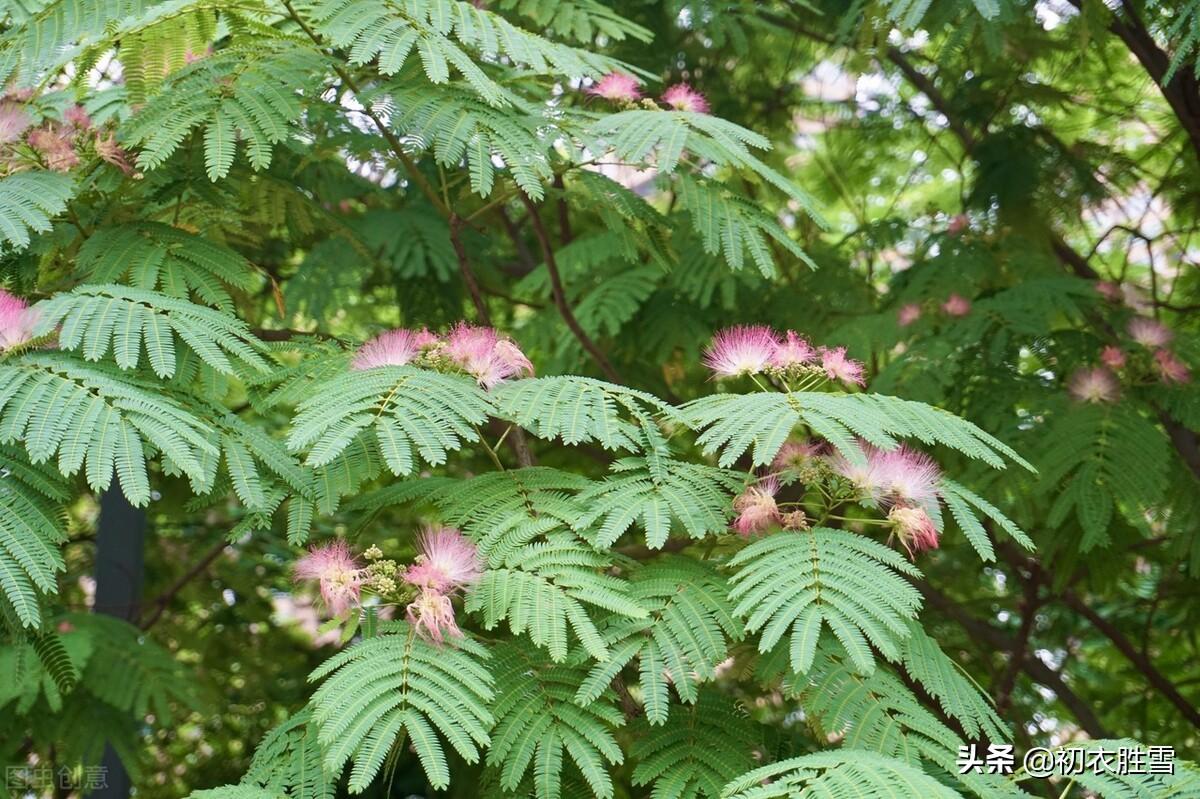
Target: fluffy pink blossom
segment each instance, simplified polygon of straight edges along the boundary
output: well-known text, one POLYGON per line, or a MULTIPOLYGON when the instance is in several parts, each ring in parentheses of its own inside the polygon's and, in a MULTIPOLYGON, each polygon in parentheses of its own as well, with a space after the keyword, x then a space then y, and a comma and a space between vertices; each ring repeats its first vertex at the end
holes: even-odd
POLYGON ((462 638, 463 634, 456 622, 454 609, 450 597, 433 590, 422 590, 419 596, 407 606, 406 617, 418 635, 438 645, 444 643, 446 637, 462 638))
POLYGON ((898 322, 901 327, 906 327, 917 321, 921 316, 922 311, 920 305, 915 303, 909 303, 900 307, 897 314, 898 322))
POLYGON ((63 122, 78 130, 86 130, 92 127, 92 121, 90 117, 82 107, 77 105, 73 105, 66 110, 63 115, 63 122))
POLYGON ((1119 396, 1119 386, 1115 377, 1108 369, 1101 367, 1087 369, 1080 369, 1075 372, 1068 381, 1068 389, 1071 395, 1079 401, 1093 403, 1108 403, 1115 402, 1119 396))
POLYGON ((1120 300, 1122 296, 1121 286, 1111 281, 1098 281, 1094 287, 1097 292, 1109 301, 1116 302, 1120 300))
POLYGON ((898 504, 889 511, 888 519, 893 525, 893 531, 910 556, 923 551, 939 548, 939 536, 937 528, 933 520, 923 508, 898 504))
POLYGON ((800 442, 790 441, 783 445, 774 459, 772 465, 774 469, 780 470, 789 468, 798 470, 808 467, 822 454, 823 446, 818 442, 804 441, 800 442))
POLYGON ((864 385, 864 367, 861 362, 847 357, 845 347, 825 348, 820 349, 821 361, 821 366, 829 380, 839 380, 847 384, 864 385))
POLYGON ((587 93, 613 102, 633 102, 641 97, 638 80, 632 76, 621 72, 615 71, 607 74, 594 83, 587 91, 587 93))
POLYGON ((699 92, 690 87, 687 83, 678 83, 667 88, 661 97, 662 101, 674 110, 705 114, 709 113, 710 108, 706 98, 699 92))
POLYGON ((892 450, 883 450, 859 441, 864 462, 856 464, 839 453, 830 460, 833 470, 850 481, 864 497, 884 505, 902 504, 929 507, 936 503, 941 479, 940 469, 928 455, 902 445, 892 450))
POLYGON ((1128 324, 1127 330, 1132 339, 1137 343, 1148 348, 1161 348, 1169 344, 1173 337, 1172 331, 1160 322, 1148 317, 1134 317, 1128 324))
POLYGON ((808 364, 816 358, 816 351, 811 345, 792 330, 787 330, 782 340, 777 340, 770 359, 771 366, 781 369, 808 364))
POLYGON ((309 553, 297 562, 294 569, 296 579, 315 579, 319 581, 320 592, 325 606, 332 615, 339 616, 359 601, 363 577, 360 565, 351 554, 347 542, 340 539, 326 545, 310 549, 309 553))
POLYGON ((445 595, 474 584, 481 576, 482 566, 474 543, 458 530, 447 527, 429 527, 418 536, 418 553, 412 566, 405 570, 402 578, 409 584, 445 595))
POLYGON ((964 297, 956 293, 952 293, 948 298, 941 306, 942 310, 948 315, 955 317, 963 317, 969 314, 971 309, 971 302, 964 297))
POLYGON ((515 344, 501 338, 493 328, 474 326, 460 322, 450 333, 444 343, 441 352, 462 369, 477 379, 481 386, 489 389, 502 381, 520 374, 533 374, 532 364, 515 344))
POLYGON ((129 160, 129 154, 116 142, 114 134, 110 133, 103 139, 97 133, 94 143, 96 153, 104 161, 115 166, 127 175, 131 175, 135 172, 129 160))
POLYGON ((42 156, 48 168, 55 171, 66 172, 78 164, 80 160, 75 150, 71 139, 61 131, 57 131, 46 128, 40 128, 31 132, 27 139, 30 146, 42 156))
POLYGON ((402 366, 410 363, 418 357, 424 349, 437 341, 436 337, 426 329, 415 331, 404 329, 394 329, 380 334, 362 345, 355 354, 351 364, 351 370, 364 370, 387 366, 402 366))
POLYGON ((774 496, 780 487, 778 481, 773 475, 760 480, 734 499, 733 508, 737 515, 732 525, 733 530, 744 537, 763 532, 780 519, 780 512, 774 496))
POLYGON ((1188 367, 1171 352, 1165 349, 1160 349, 1154 352, 1154 365, 1162 381, 1166 383, 1190 383, 1191 373, 1188 367))
POLYGON ((0 289, 0 352, 25 344, 33 338, 33 330, 37 317, 37 312, 22 299, 0 289))
POLYGON ((32 121, 19 104, 7 102, 0 102, 0 145, 18 141, 24 132, 32 125, 32 121))
POLYGON ((1104 365, 1113 370, 1123 368, 1126 362, 1126 357, 1122 350, 1114 346, 1105 346, 1101 352, 1100 359, 1104 365))
POLYGON ((769 366, 780 343, 775 332, 765 326, 734 326, 720 331, 714 335, 712 342, 704 354, 703 362, 718 377, 731 377, 759 373, 769 366))
POLYGON ((952 217, 947 227, 948 235, 957 236, 967 229, 969 225, 969 217, 964 214, 959 214, 952 217))

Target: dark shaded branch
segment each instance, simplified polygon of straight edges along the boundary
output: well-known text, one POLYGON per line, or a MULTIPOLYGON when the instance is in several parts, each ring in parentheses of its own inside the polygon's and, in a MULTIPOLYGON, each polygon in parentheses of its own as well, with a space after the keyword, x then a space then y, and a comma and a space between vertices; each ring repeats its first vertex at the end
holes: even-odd
MULTIPOLYGON (((1034 681, 1053 691, 1057 698, 1075 718, 1081 728, 1094 738, 1109 738, 1113 736, 1096 715, 1091 706, 1070 688, 1062 674, 1052 669, 1033 653, 1027 651, 1020 663, 1021 669, 1034 681)), ((959 604, 925 582, 921 582, 916 585, 924 596, 928 604, 958 624, 972 639, 985 648, 992 651, 1014 651, 1013 638, 1004 632, 970 615, 959 604)))
POLYGON ((615 383, 623 383, 622 378, 602 351, 581 327, 566 297, 550 239, 538 213, 538 208, 526 194, 521 193, 520 197, 529 211, 531 225, 540 244, 545 264, 549 274, 554 302, 568 328, 596 363, 609 381, 615 383))
POLYGON ((147 630, 159 621, 170 603, 186 585, 205 571, 228 546, 227 542, 222 538, 206 552, 204 556, 173 583, 153 601, 153 612, 138 625, 143 630, 147 630))
POLYGON ((1156 690, 1176 707, 1189 723, 1200 729, 1200 712, 1182 695, 1174 684, 1112 623, 1099 614, 1073 592, 1069 590, 1062 595, 1062 602, 1085 618, 1114 645, 1117 650, 1139 671, 1156 690))

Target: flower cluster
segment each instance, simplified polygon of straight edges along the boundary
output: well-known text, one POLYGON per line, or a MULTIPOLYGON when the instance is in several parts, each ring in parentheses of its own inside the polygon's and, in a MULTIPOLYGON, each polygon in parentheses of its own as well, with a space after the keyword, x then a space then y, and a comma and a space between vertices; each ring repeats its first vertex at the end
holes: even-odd
POLYGON ((1078 369, 1068 381, 1068 391, 1076 399, 1082 402, 1095 403, 1113 403, 1119 398, 1119 386, 1115 376, 1109 369, 1102 367, 1078 369))
POLYGON ((407 607, 407 618, 417 632, 429 640, 441 644, 447 636, 461 637, 462 633, 455 620, 452 598, 454 594, 478 582, 482 568, 475 545, 459 531, 448 527, 426 528, 418 540, 418 554, 413 563, 402 574, 403 581, 418 589, 420 593, 407 607))
POLYGON ((1073 373, 1067 382, 1068 391, 1076 400, 1094 403, 1110 403, 1118 400, 1120 394, 1117 373, 1121 373, 1128 384, 1138 384, 1147 379, 1169 384, 1179 384, 1191 382, 1191 370, 1169 347, 1174 338, 1173 331, 1157 320, 1142 316, 1136 316, 1129 321, 1126 329, 1130 339, 1138 346, 1127 351, 1113 345, 1105 346, 1098 355, 1102 366, 1080 369, 1073 373))
POLYGON ((407 607, 407 617, 417 633, 440 645, 448 636, 461 637, 462 633, 456 622, 452 600, 455 594, 478 582, 483 570, 474 544, 460 532, 451 528, 431 527, 424 530, 418 537, 417 546, 418 552, 412 564, 402 570, 394 560, 383 558, 383 552, 374 544, 361 554, 366 565, 353 556, 347 543, 339 540, 312 549, 295 564, 294 573, 296 580, 317 580, 323 605, 331 616, 339 617, 360 604, 363 590, 370 590, 382 597, 392 599, 417 592, 407 607), (400 593, 397 578, 408 587, 405 593, 400 593))
MULTIPOLYGON (((957 293, 951 293, 947 299, 938 306, 945 315, 956 318, 968 316, 972 308, 972 301, 957 293)), ((911 302, 900 306, 897 311, 897 321, 900 327, 908 327, 922 318, 924 312, 922 307, 919 303, 911 302)))
POLYGON ((516 344, 500 335, 492 328, 459 323, 443 338, 423 329, 416 331, 400 329, 385 332, 361 346, 351 362, 351 370, 364 370, 387 366, 402 366, 412 364, 468 373, 482 386, 488 389, 513 376, 534 374, 532 364, 516 344))
POLYGON ((33 330, 37 317, 37 312, 22 299, 0 289, 0 352, 21 346, 29 342, 33 337, 33 330))
POLYGON ((888 521, 892 526, 893 533, 910 555, 939 547, 938 529, 932 515, 937 509, 941 471, 927 454, 903 446, 888 451, 858 441, 861 457, 853 461, 838 453, 829 458, 830 469, 851 484, 859 499, 888 509, 888 521))
POLYGON ((782 336, 767 326, 733 326, 718 332, 704 354, 703 362, 719 379, 763 373, 769 373, 788 379, 818 378, 830 381, 839 381, 848 385, 864 385, 864 369, 861 363, 848 357, 845 348, 815 348, 793 331, 786 331, 782 336))
MULTIPOLYGON (((611 102, 629 105, 642 98, 639 81, 630 74, 614 71, 603 76, 587 89, 586 93, 611 102)), ((677 83, 667 88, 661 96, 660 101, 672 110, 704 114, 709 113, 710 107, 704 95, 686 83, 677 83)), ((653 109, 653 101, 647 101, 653 109)))
POLYGON ((342 539, 323 546, 311 548, 308 554, 301 558, 294 567, 294 576, 299 580, 317 580, 323 603, 332 616, 341 616, 360 602, 361 592, 366 577, 365 572, 358 560, 351 554, 348 543, 342 539))
POLYGON ((0 99, 0 172, 16 171, 34 166, 40 166, 54 171, 67 172, 81 163, 81 153, 89 150, 101 159, 116 166, 128 174, 133 173, 127 154, 116 142, 111 132, 105 137, 95 129, 92 119, 81 106, 70 106, 62 114, 60 120, 41 119, 41 113, 28 104, 33 95, 28 89, 6 92, 0 99))

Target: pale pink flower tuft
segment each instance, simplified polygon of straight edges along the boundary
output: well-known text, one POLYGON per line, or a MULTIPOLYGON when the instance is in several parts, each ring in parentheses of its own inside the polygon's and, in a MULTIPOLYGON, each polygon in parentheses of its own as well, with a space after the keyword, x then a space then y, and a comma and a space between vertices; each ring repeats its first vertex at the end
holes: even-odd
POLYGON ((364 370, 387 366, 401 366, 409 364, 419 356, 423 350, 437 341, 436 337, 427 330, 412 331, 405 329, 396 329, 382 333, 361 346, 356 353, 351 364, 351 370, 364 370))
POLYGON ((319 581, 320 592, 325 606, 332 615, 339 616, 359 601, 362 582, 362 571, 359 564, 351 554, 347 543, 343 540, 338 540, 323 546, 311 548, 307 555, 297 561, 293 572, 297 579, 315 579, 319 581))
POLYGON ((418 554, 412 566, 405 570, 402 578, 408 583, 423 589, 443 594, 449 594, 478 582, 482 569, 475 544, 460 531, 447 527, 429 527, 418 536, 418 554))
POLYGON ((1191 381, 1191 370, 1171 352, 1165 349, 1159 349, 1154 354, 1154 365, 1159 374, 1161 380, 1165 383, 1186 383, 1191 381))
POLYGON ((632 76, 625 73, 613 71, 607 74, 594 83, 587 91, 587 93, 613 102, 633 102, 641 97, 638 80, 632 76))
POLYGON ((839 453, 831 459, 831 466, 835 472, 849 480, 864 496, 884 505, 904 504, 931 507, 936 503, 941 479, 940 469, 928 455, 902 445, 890 451, 879 449, 863 442, 858 443, 866 462, 859 464, 853 463, 839 453))
POLYGON ((763 532, 781 519, 780 512, 774 496, 780 487, 778 481, 773 475, 760 480, 734 499, 733 508, 737 515, 732 525, 733 530, 744 537, 763 532))
POLYGON ((821 361, 821 366, 830 380, 839 380, 847 384, 864 385, 864 367, 862 363, 846 356, 846 347, 824 348, 820 349, 821 361))
POLYGON ((889 510, 888 519, 893 525, 893 531, 910 556, 920 552, 938 548, 939 544, 939 536, 937 528, 933 520, 923 508, 903 505, 898 505, 889 510))
POLYGON ((85 110, 80 105, 73 105, 67 109, 63 114, 63 122, 78 130, 86 130, 92 127, 92 120, 85 110))
POLYGON ((7 102, 0 102, 0 145, 18 141, 22 135, 32 124, 32 120, 19 104, 7 102))
POLYGON ((784 444, 775 457, 772 464, 773 468, 780 470, 789 468, 799 470, 809 467, 821 454, 824 446, 818 442, 804 441, 800 442, 792 441, 784 444))
POLYGON ((898 322, 901 327, 906 327, 914 323, 920 318, 922 313, 920 305, 915 303, 910 303, 900 307, 897 314, 898 322))
POLYGON ((474 326, 460 322, 448 335, 441 351, 452 361, 478 381, 481 386, 489 389, 506 379, 522 374, 533 374, 532 365, 516 345, 501 338, 493 328, 474 326))
POLYGON ((101 138, 97 133, 94 144, 97 155, 106 162, 115 166, 128 175, 132 175, 134 170, 129 160, 129 154, 116 142, 114 134, 110 133, 106 138, 101 138))
POLYGON ((969 224, 969 217, 964 214, 959 214, 952 217, 947 227, 948 234, 954 236, 958 236, 968 228, 969 224))
POLYGON ((964 297, 956 293, 952 293, 948 298, 941 306, 942 310, 948 315, 955 317, 963 317, 969 314, 971 309, 971 302, 964 297))
POLYGON ((1101 367, 1088 369, 1079 369, 1071 377, 1068 382, 1068 389, 1071 395, 1079 401, 1091 403, 1113 403, 1119 398, 1119 386, 1115 377, 1108 369, 1101 367))
POLYGON ((1173 340, 1173 334, 1171 330, 1161 323, 1148 317, 1134 317, 1128 324, 1127 330, 1132 339, 1137 343, 1148 348, 1163 348, 1173 340))
POLYGON ((23 345, 33 338, 33 329, 37 319, 37 311, 22 299, 0 289, 0 352, 9 349, 23 345))
POLYGON ((777 341, 771 356, 771 366, 781 369, 811 363, 815 358, 817 353, 810 343, 791 330, 787 330, 782 341, 777 341))
POLYGON ((704 95, 690 87, 687 83, 680 83, 671 86, 664 91, 661 100, 674 110, 704 114, 708 113, 710 109, 708 102, 704 95))
POLYGON ((759 373, 770 365, 780 343, 775 332, 765 326, 736 326, 719 331, 714 336, 711 344, 705 352, 703 362, 718 377, 731 377, 759 373))
POLYGON ((447 637, 462 638, 463 634, 456 621, 453 605, 449 596, 428 589, 422 591, 418 597, 407 606, 406 617, 418 635, 437 645, 441 645, 447 637))
POLYGON ((65 172, 79 164, 80 160, 69 137, 60 131, 56 131, 45 128, 40 128, 30 133, 27 140, 30 146, 40 154, 44 159, 48 168, 55 171, 65 172))
POLYGON ((1118 347, 1112 346, 1105 346, 1101 352, 1100 359, 1103 363, 1111 369, 1119 369, 1125 366, 1126 362, 1126 356, 1118 347))
POLYGON ((1120 300, 1122 296, 1122 291, 1120 286, 1114 282, 1110 281, 1098 281, 1095 285, 1095 289, 1098 293, 1109 301, 1116 302, 1120 300))

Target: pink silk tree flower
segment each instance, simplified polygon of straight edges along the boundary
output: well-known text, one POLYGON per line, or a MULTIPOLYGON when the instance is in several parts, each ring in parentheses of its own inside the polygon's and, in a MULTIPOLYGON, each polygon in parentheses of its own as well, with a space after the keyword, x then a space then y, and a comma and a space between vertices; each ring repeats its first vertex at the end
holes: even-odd
POLYGON ((703 114, 707 114, 710 109, 708 102, 703 94, 695 90, 686 83, 678 83, 667 88, 661 98, 663 102, 674 110, 703 114))
POLYGON ((817 353, 810 343, 791 330, 787 330, 782 341, 777 341, 776 345, 770 359, 770 365, 776 368, 781 369, 809 364, 815 359, 817 353))
POLYGON ((1101 367, 1086 369, 1080 369, 1074 372, 1068 381, 1068 391, 1077 401, 1092 403, 1111 403, 1116 401, 1119 397, 1120 392, 1118 383, 1115 377, 1108 369, 1101 367))
POLYGON ((1188 367, 1171 352, 1165 349, 1159 349, 1154 354, 1154 365, 1163 383, 1177 383, 1181 384, 1191 382, 1191 373, 1188 367))
POLYGON ((898 324, 902 327, 906 327, 916 322, 921 316, 922 311, 920 305, 913 303, 902 305, 898 311, 897 316, 898 324))
POLYGON ((734 326, 720 331, 714 335, 712 342, 705 352, 702 362, 719 378, 756 374, 762 372, 770 365, 780 343, 774 331, 765 326, 734 326))
POLYGON ((780 521, 780 512, 774 496, 780 487, 778 481, 773 475, 759 480, 756 484, 749 487, 733 500, 733 509, 737 515, 731 527, 741 536, 746 537, 766 531, 772 524, 780 521))
POLYGON ((885 506, 904 504, 929 507, 935 504, 939 494, 940 470, 930 456, 902 445, 891 451, 882 450, 860 441, 858 445, 863 454, 864 463, 855 464, 839 453, 830 458, 830 467, 853 484, 863 497, 885 506))
POLYGON ((1148 317, 1134 317, 1128 324, 1127 329, 1130 336, 1136 343, 1151 349, 1165 347, 1173 338, 1173 332, 1162 323, 1148 317))
POLYGON ((30 341, 33 337, 33 330, 37 317, 37 311, 22 299, 0 288, 0 352, 20 346, 30 341))
POLYGON ((92 121, 90 117, 82 107, 78 105, 74 105, 66 109, 63 115, 63 122, 78 130, 86 130, 92 128, 92 121))
POLYGON ((1122 297, 1121 287, 1113 281, 1098 281, 1095 285, 1096 292, 1111 302, 1118 302, 1122 297))
POLYGON ((438 646, 442 645, 447 637, 460 638, 464 636, 457 624, 453 604, 450 597, 433 590, 422 590, 420 594, 406 609, 406 618, 416 633, 426 640, 438 646))
POLYGON ((135 172, 129 160, 129 154, 116 142, 114 134, 110 133, 104 139, 97 133, 94 143, 96 153, 104 161, 115 166, 127 175, 131 175, 135 172))
POLYGON ((587 93, 610 101, 628 103, 640 99, 639 81, 632 76, 615 70, 603 76, 587 89, 587 93))
POLYGON ((19 104, 10 102, 0 102, 0 145, 19 141, 24 132, 33 125, 32 120, 19 104))
POLYGON ((40 128, 29 133, 27 140, 30 146, 42 156, 48 168, 55 171, 66 172, 81 162, 75 150, 70 137, 61 131, 56 131, 45 128, 40 128))
POLYGON ((1126 357, 1122 350, 1115 346, 1107 346, 1102 349, 1100 359, 1103 364, 1111 369, 1119 369, 1125 366, 1126 362, 1126 357))
POLYGON ((475 544, 460 531, 447 527, 428 527, 418 537, 417 546, 418 552, 413 565, 407 568, 402 576, 405 582, 426 590, 448 595, 478 582, 482 573, 482 567, 475 544))
POLYGON ((317 580, 324 605, 333 616, 340 616, 359 602, 362 583, 362 569, 350 552, 348 543, 343 540, 338 540, 322 546, 313 548, 297 562, 294 568, 294 575, 297 580, 312 579, 317 580))
POLYGON ((803 441, 790 441, 783 445, 772 462, 772 467, 776 469, 784 469, 788 468, 801 470, 809 466, 818 459, 824 447, 819 442, 803 441))
POLYGON ((459 323, 451 331, 443 345, 441 352, 453 362, 477 380, 486 390, 509 378, 522 374, 532 374, 532 364, 516 345, 504 339, 492 328, 459 323))
POLYGON ((405 329, 395 329, 380 334, 362 345, 355 354, 350 366, 351 370, 364 370, 387 366, 403 366, 412 362, 429 346, 436 342, 436 337, 427 330, 413 331, 405 329))
POLYGON ((925 510, 919 507, 897 505, 888 513, 888 519, 893 525, 894 533, 911 557, 918 553, 939 547, 939 533, 933 520, 925 510))
POLYGON ((971 309, 971 302, 964 297, 956 293, 952 293, 948 298, 941 306, 942 309, 947 315, 955 317, 963 317, 969 314, 971 309))
POLYGON ((835 348, 824 348, 820 349, 821 361, 821 366, 829 380, 839 380, 848 385, 864 385, 864 367, 862 363, 846 356, 846 348, 841 347, 835 348))

